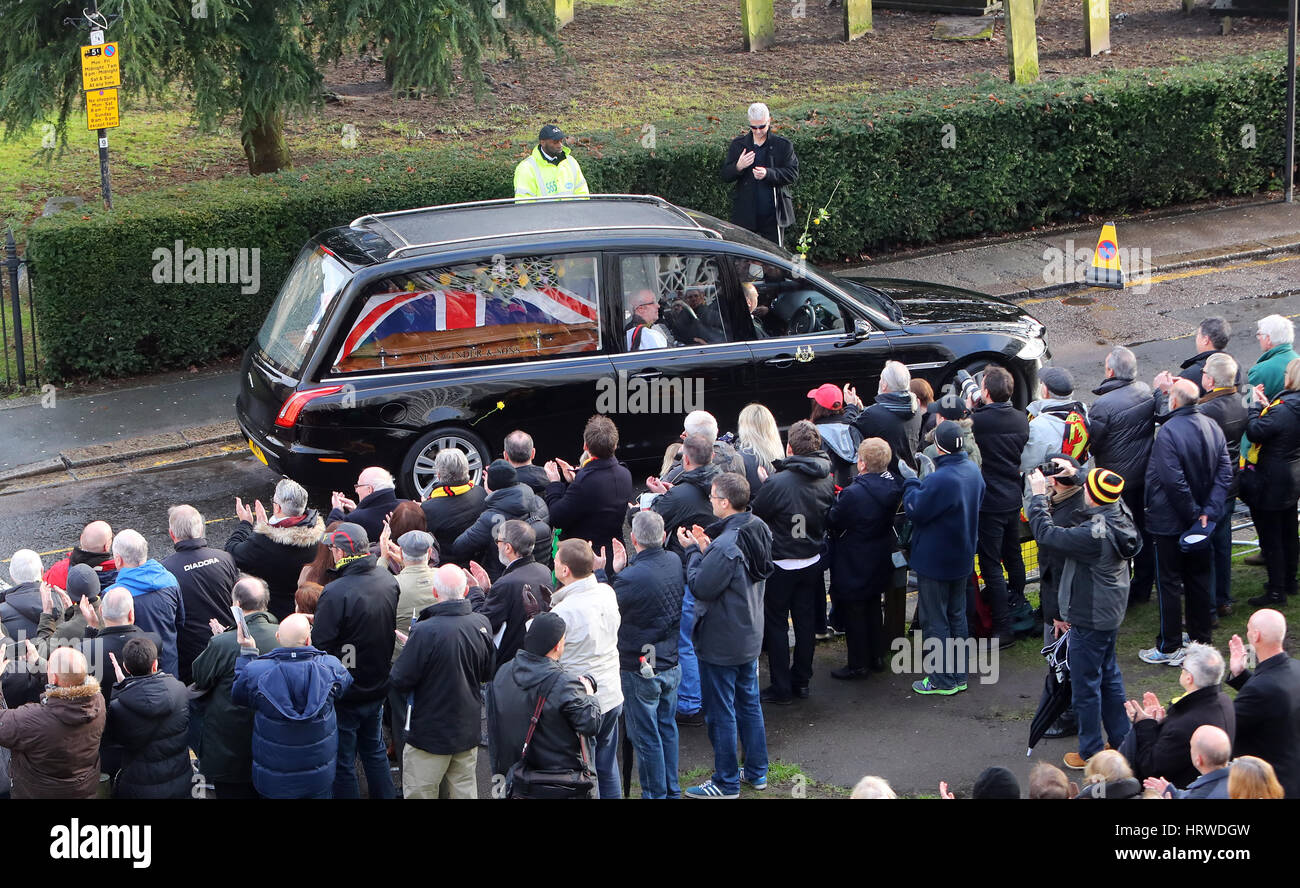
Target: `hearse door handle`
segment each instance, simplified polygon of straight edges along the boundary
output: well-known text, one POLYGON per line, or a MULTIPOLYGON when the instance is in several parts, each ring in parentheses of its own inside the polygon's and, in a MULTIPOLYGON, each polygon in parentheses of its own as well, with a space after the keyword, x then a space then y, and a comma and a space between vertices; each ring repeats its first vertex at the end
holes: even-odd
POLYGON ((789 366, 794 362, 795 358, 793 355, 783 354, 765 360, 764 363, 768 365, 775 366, 779 368, 784 368, 789 366))
POLYGON ((648 368, 640 372, 631 375, 631 378, 638 379, 651 379, 661 377, 663 372, 652 368, 648 368))

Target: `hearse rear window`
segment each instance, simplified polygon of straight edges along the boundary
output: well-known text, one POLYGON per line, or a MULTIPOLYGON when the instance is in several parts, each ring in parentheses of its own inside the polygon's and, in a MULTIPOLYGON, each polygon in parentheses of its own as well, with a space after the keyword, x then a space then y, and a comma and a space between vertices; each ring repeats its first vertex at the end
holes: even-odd
POLYGON ((369 287, 361 298, 362 307, 336 358, 334 371, 344 372, 512 361, 600 350, 598 259, 597 254, 569 254, 558 256, 510 258, 447 267, 391 277, 369 287))

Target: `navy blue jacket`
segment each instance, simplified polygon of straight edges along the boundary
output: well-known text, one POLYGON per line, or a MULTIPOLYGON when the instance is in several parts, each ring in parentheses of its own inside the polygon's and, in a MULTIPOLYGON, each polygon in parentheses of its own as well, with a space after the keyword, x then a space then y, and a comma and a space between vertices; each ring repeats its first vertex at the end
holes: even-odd
POLYGON ((903 501, 906 513, 914 527, 911 542, 911 565, 918 575, 942 581, 963 579, 973 573, 980 511, 986 485, 980 471, 964 451, 940 456, 936 461, 936 469, 923 480, 909 479, 905 480, 903 501))
POLYGON ((137 567, 125 567, 120 570, 113 585, 126 587, 132 593, 135 612, 135 624, 145 631, 155 633, 161 640, 162 644, 159 650, 159 670, 174 675, 179 672, 178 632, 185 622, 186 614, 178 580, 156 560, 150 559, 137 567))
POLYGON ((326 525, 337 521, 354 523, 365 529, 370 541, 377 541, 382 532, 385 517, 395 509, 400 502, 392 488, 382 490, 376 490, 358 502, 356 508, 346 513, 340 508, 332 509, 326 520, 326 525))
POLYGON ((597 555, 606 546, 612 554, 612 539, 622 540, 623 523, 633 494, 632 477, 627 467, 613 458, 590 460, 576 472, 572 483, 554 482, 548 484, 545 496, 552 528, 561 530, 561 539, 578 538, 590 541, 597 555))
POLYGON ((679 556, 661 547, 653 547, 634 554, 624 569, 615 576, 612 583, 621 617, 618 638, 620 670, 637 671, 645 645, 653 645, 654 667, 658 673, 678 665, 678 642, 684 592, 684 569, 679 556))
POLYGON ((1203 513, 1216 522, 1221 516, 1233 475, 1224 434, 1215 422, 1201 413, 1196 404, 1188 404, 1169 414, 1155 440, 1147 469, 1145 499, 1148 534, 1165 536, 1182 535, 1203 513))
POLYGON ((829 511, 827 528, 830 541, 831 595, 838 601, 852 602, 869 600, 872 595, 879 595, 890 587, 894 570, 890 556, 895 547, 894 518, 902 497, 902 481, 887 472, 858 474, 841 492, 829 511))
POLYGON ((278 648, 260 657, 248 649, 241 649, 231 693, 233 703, 251 708, 255 711, 252 745, 254 787, 265 798, 305 798, 330 791, 334 782, 337 753, 337 728, 335 704, 352 682, 352 676, 337 658, 313 647, 278 648))

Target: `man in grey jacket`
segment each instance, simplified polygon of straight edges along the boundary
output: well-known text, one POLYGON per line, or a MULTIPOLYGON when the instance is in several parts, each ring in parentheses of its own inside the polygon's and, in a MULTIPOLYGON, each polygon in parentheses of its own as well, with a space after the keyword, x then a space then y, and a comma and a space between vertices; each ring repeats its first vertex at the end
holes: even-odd
POLYGON ((1046 367, 1039 373, 1039 399, 1029 405, 1029 437, 1021 456, 1021 472, 1027 474, 1046 462, 1050 455, 1063 452, 1085 465, 1089 464, 1088 431, 1088 415, 1086 407, 1073 397, 1075 386, 1072 374, 1063 367, 1046 367))
POLYGON ((1141 547, 1140 537, 1126 507, 1119 502, 1125 480, 1107 469, 1092 469, 1086 476, 1084 493, 1086 505, 1080 525, 1068 528, 1056 527, 1049 509, 1046 478, 1036 469, 1028 478, 1032 495, 1027 516, 1039 547, 1065 556, 1059 583, 1059 607, 1062 617, 1055 626, 1060 632, 1069 631, 1068 652, 1073 706, 1077 714, 1079 730, 1079 751, 1068 753, 1063 760, 1068 768, 1082 770, 1089 758, 1103 749, 1102 725, 1112 746, 1118 748, 1131 727, 1125 709, 1125 690, 1116 658, 1117 631, 1123 620, 1128 599, 1129 575, 1127 562, 1141 547))
POLYGON ((723 473, 713 480, 710 499, 716 522, 707 527, 678 528, 678 538, 688 558, 687 582, 697 601, 693 640, 699 663, 703 700, 714 757, 713 778, 685 791, 687 799, 738 798, 741 781, 758 790, 765 789, 768 762, 764 721, 759 697, 757 660, 763 639, 765 580, 773 572, 771 531, 763 521, 748 511, 750 488, 743 474, 723 473), (738 738, 745 748, 746 762, 741 770, 736 751, 738 738))

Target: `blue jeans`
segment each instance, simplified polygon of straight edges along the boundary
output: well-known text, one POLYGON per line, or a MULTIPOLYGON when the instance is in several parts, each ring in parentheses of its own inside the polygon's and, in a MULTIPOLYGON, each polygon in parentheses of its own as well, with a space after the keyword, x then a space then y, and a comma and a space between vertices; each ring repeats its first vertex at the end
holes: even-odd
POLYGON ((390 799, 396 797, 382 735, 381 726, 383 699, 355 704, 337 704, 336 709, 338 732, 338 750, 333 793, 333 798, 360 798, 355 766, 356 757, 360 754, 367 781, 369 798, 390 799))
POLYGON ((739 764, 737 754, 737 739, 744 746, 746 775, 749 782, 766 777, 769 762, 758 684, 758 664, 756 660, 734 666, 715 665, 701 660, 699 666, 704 707, 708 732, 714 755, 713 783, 726 793, 739 793, 739 764))
POLYGON ((646 679, 636 671, 620 671, 624 699, 625 727, 636 753, 642 798, 652 799, 679 798, 681 794, 678 779, 678 730, 675 718, 678 688, 683 674, 679 665, 646 679))
POLYGON ((1118 750, 1131 726, 1125 711, 1125 693, 1122 676, 1116 661, 1116 644, 1117 630, 1099 631, 1074 626, 1070 631, 1068 655, 1073 704, 1078 720, 1079 755, 1086 760, 1103 749, 1102 726, 1111 745, 1118 750))
POLYGON ((936 580, 918 573, 919 606, 924 640, 923 652, 928 653, 930 646, 937 644, 942 654, 937 661, 942 664, 938 672, 929 675, 931 686, 942 689, 954 688, 967 683, 966 645, 948 645, 947 639, 964 640, 967 636, 966 604, 968 577, 952 580, 936 580))
POLYGON ((1236 498, 1229 498, 1226 503, 1223 517, 1217 524, 1211 539, 1213 581, 1211 586, 1215 606, 1232 603, 1231 591, 1232 525, 1233 511, 1235 507, 1236 498))
POLYGON ((600 726, 593 742, 593 755, 598 784, 599 799, 621 799, 620 775, 617 758, 619 742, 618 719, 624 707, 620 704, 602 715, 600 726))
POLYGON ((677 711, 685 714, 695 714, 700 710, 702 703, 700 672, 691 635, 695 621, 695 598, 687 587, 683 599, 683 611, 679 634, 678 657, 681 670, 681 679, 677 695, 677 711))

